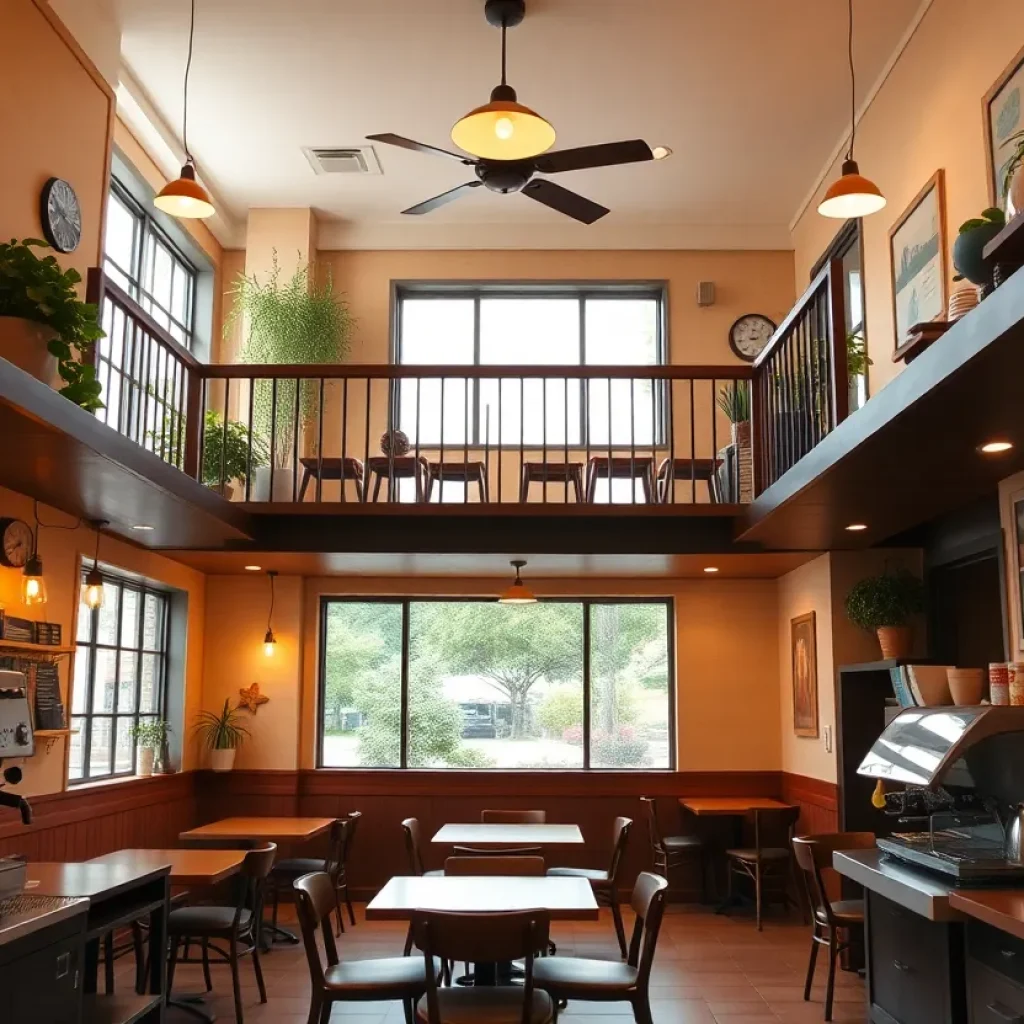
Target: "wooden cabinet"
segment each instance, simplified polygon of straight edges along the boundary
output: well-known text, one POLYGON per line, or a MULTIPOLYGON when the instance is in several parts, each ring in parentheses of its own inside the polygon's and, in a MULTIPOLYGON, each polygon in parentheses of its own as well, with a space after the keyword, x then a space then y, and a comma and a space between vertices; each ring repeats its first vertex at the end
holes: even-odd
POLYGON ((868 892, 867 898, 868 978, 871 1019, 874 1024, 965 1024, 967 1017, 964 977, 963 930, 962 925, 931 921, 906 909, 874 892, 868 892))
POLYGON ((0 948, 0 1023, 9 1024, 36 1021, 48 1024, 80 1024, 82 1009, 82 956, 86 915, 82 914, 0 948))
POLYGON ((969 1004, 969 1019, 972 1024, 1024 1024, 1024 942, 1006 933, 977 922, 970 922, 967 927, 967 977, 969 1004))

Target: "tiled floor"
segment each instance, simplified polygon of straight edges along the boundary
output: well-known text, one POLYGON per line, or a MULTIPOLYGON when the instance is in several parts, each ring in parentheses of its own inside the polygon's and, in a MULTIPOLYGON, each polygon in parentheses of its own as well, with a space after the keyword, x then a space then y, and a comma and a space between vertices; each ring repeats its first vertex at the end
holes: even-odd
MULTIPOLYGON (((655 1024, 767 1024, 773 1022, 804 1024, 823 1021, 824 957, 819 957, 818 976, 811 1003, 803 1002, 802 990, 809 945, 809 928, 796 921, 769 921, 760 935, 748 917, 719 917, 706 910, 671 906, 664 921, 652 975, 652 1005, 655 1024)), ((263 959, 269 1002, 260 1005, 250 963, 242 963, 245 1024, 306 1024, 309 1004, 308 969, 302 947, 278 946, 263 959)), ((357 907, 358 923, 339 940, 341 957, 361 958, 401 955, 405 925, 364 921, 361 907, 357 907)), ((560 954, 615 959, 617 952, 609 913, 603 910, 601 922, 558 924, 552 929, 560 954)), ((839 971, 833 1020, 842 1024, 866 1022, 863 982, 856 976, 839 971)), ((571 1003, 558 1019, 565 1024, 625 1024, 633 1020, 627 1004, 571 1003)), ((336 1006, 332 1020, 356 1024, 402 1024, 404 1017, 398 1003, 355 1003, 336 1006)), ((214 992, 207 1001, 221 1022, 234 1022, 229 972, 226 966, 214 968, 214 992)), ((200 967, 179 967, 174 990, 178 993, 202 990, 200 967)), ((167 1024, 184 1024, 196 1018, 173 1010, 167 1015, 167 1024)), ((627 930, 633 925, 625 910, 627 930)))

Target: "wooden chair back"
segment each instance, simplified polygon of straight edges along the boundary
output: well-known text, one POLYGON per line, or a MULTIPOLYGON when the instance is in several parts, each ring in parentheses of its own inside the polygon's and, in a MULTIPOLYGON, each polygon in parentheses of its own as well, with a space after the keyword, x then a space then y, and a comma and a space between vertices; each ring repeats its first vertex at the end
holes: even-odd
POLYGON ((546 820, 546 812, 542 810, 494 810, 489 809, 481 811, 481 823, 510 824, 544 824, 546 820))
POLYGON ((764 849, 786 849, 790 848, 800 814, 800 808, 796 806, 774 809, 754 809, 747 814, 748 822, 752 823, 753 841, 758 861, 764 849))
POLYGON ((657 818, 657 803, 654 798, 640 797, 640 801, 645 807, 648 826, 649 838, 652 850, 656 853, 664 853, 663 844, 657 818))
POLYGON ((626 848, 633 823, 632 819, 620 816, 615 819, 613 830, 613 847, 611 860, 608 871, 609 881, 613 884, 616 880, 626 848))
POLYGON ((241 931, 241 917, 243 912, 248 909, 251 913, 248 929, 256 936, 262 920, 266 881, 272 869, 277 852, 277 844, 270 842, 263 842, 259 848, 248 849, 239 870, 239 897, 236 907, 233 925, 236 932, 241 931))
POLYGON ((465 857, 448 857, 445 862, 445 875, 454 876, 488 876, 545 877, 546 870, 544 858, 535 856, 484 856, 480 857, 469 856, 465 857))
POLYGON ((668 885, 666 878, 650 872, 642 872, 638 877, 631 895, 630 903, 635 915, 635 923, 627 955, 627 962, 638 970, 637 986, 642 992, 647 990, 663 914, 668 885))
POLYGON ((324 986, 324 972, 317 941, 317 930, 321 931, 327 960, 330 967, 338 964, 338 955, 330 916, 335 908, 335 884, 326 872, 316 872, 301 876, 293 882, 297 912, 312 983, 315 989, 324 986))
MULTIPOLYGON (((549 943, 550 919, 546 909, 503 913, 464 913, 418 912, 412 921, 412 931, 415 944, 423 952, 427 982, 426 994, 429 1024, 442 1024, 443 1018, 440 1004, 434 958, 451 961, 504 962, 519 960, 524 961, 523 1006, 521 1024, 530 1024, 534 992, 533 969, 535 956, 546 949, 549 943)), ((480 995, 487 997, 485 988, 480 995)))
POLYGON ((424 870, 421 849, 421 834, 418 819, 414 818, 407 818, 401 822, 407 856, 411 874, 422 877, 424 870))
POLYGON ((351 811, 342 819, 346 826, 342 839, 340 863, 341 870, 343 874, 349 860, 357 831, 363 812, 351 811))
POLYGON ((792 839, 792 846, 797 864, 800 868, 808 903, 816 917, 824 917, 831 928, 835 926, 831 903, 822 871, 832 869, 832 854, 838 850, 871 849, 875 847, 875 834, 868 832, 851 832, 803 836, 792 839))

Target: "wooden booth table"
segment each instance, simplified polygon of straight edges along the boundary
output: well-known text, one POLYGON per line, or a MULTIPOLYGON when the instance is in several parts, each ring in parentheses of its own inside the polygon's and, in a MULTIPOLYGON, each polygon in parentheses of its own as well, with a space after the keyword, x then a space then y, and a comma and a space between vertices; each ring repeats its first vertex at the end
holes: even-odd
POLYGON ((240 869, 245 856, 245 850, 187 849, 124 849, 95 858, 87 863, 123 865, 144 869, 152 867, 169 866, 170 881, 173 886, 186 887, 212 886, 237 873, 240 869))
POLYGON ((481 847, 538 846, 561 845, 580 845, 585 842, 578 826, 574 824, 512 823, 453 823, 444 825, 433 837, 432 843, 440 844, 481 847))

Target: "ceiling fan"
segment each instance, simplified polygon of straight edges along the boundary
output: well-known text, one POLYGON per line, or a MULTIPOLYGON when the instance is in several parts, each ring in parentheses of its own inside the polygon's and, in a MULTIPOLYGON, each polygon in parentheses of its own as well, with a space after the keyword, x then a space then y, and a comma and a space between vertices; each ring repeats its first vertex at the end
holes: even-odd
POLYGON ((515 90, 506 83, 506 30, 519 24, 525 16, 525 0, 485 0, 485 14, 489 23, 502 30, 501 83, 492 90, 490 102, 469 112, 452 129, 452 140, 470 155, 464 155, 389 133, 366 136, 370 140, 414 151, 446 157, 474 169, 476 178, 405 210, 403 214, 422 216, 482 186, 503 194, 516 192, 587 225, 610 213, 609 209, 538 175, 646 161, 667 157, 671 152, 663 146, 653 150, 644 140, 630 140, 549 152, 556 138, 553 127, 537 113, 518 102, 515 90))

